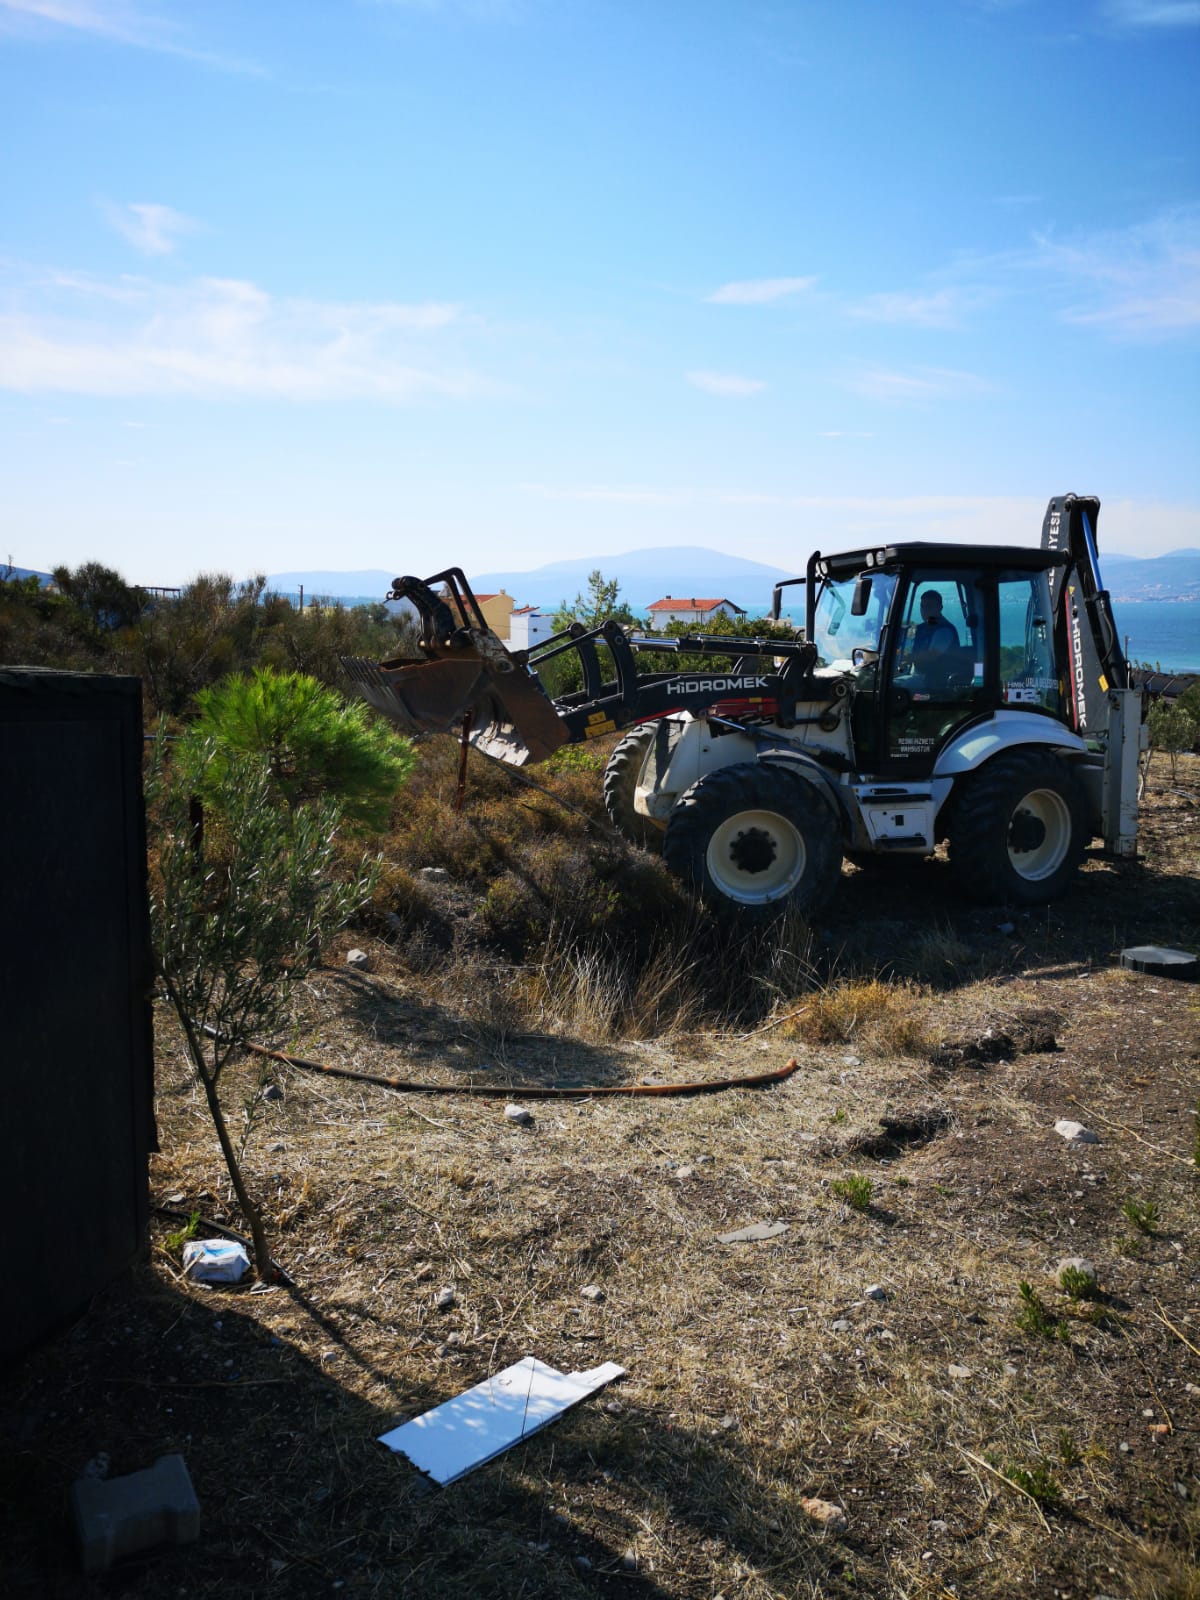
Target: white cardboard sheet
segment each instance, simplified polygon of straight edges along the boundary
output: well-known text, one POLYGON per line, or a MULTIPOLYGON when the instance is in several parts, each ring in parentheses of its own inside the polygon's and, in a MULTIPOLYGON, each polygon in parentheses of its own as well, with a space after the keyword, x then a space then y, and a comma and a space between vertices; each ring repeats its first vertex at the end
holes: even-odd
POLYGON ((473 1388, 378 1437, 381 1443, 445 1486, 525 1439, 625 1372, 625 1368, 610 1362, 585 1372, 564 1374, 528 1355, 519 1362, 481 1382, 473 1388))

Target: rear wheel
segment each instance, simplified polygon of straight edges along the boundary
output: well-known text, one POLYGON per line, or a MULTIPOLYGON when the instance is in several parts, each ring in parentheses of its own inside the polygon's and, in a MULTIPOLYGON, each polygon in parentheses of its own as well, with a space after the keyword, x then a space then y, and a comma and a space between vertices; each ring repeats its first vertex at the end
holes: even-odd
POLYGON ((1080 864, 1088 838, 1085 800, 1066 762, 1051 753, 1032 750, 1000 755, 962 782, 961 792, 955 797, 948 836, 951 865, 965 890, 972 898, 985 903, 1041 904, 1061 896, 1080 864))
POLYGON ((662 853, 668 867, 691 885, 702 900, 715 910, 739 914, 743 920, 766 921, 787 909, 808 914, 819 908, 832 892, 840 874, 841 848, 838 823, 830 808, 810 783, 775 764, 752 762, 715 770, 695 784, 680 798, 668 822, 662 853))
POLYGON ((603 796, 605 808, 613 827, 629 842, 655 852, 661 850, 664 825, 635 809, 635 793, 642 766, 656 735, 658 723, 649 723, 635 728, 620 740, 607 763, 603 779, 603 796))

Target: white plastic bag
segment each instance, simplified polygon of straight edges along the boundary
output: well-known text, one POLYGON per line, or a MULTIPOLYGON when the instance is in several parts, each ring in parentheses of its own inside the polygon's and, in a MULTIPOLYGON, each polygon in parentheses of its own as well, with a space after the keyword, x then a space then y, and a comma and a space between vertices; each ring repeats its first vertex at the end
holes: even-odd
POLYGON ((195 1280, 207 1282, 239 1282, 250 1269, 250 1261, 247 1251, 240 1243, 223 1239, 189 1240, 183 1247, 182 1260, 185 1274, 195 1280))

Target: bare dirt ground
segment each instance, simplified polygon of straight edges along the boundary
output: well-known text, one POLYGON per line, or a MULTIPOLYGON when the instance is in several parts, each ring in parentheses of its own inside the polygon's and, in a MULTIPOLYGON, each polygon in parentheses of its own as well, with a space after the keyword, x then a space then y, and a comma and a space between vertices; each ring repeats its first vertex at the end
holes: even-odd
MULTIPOLYGON (((506 1121, 503 1100, 415 1097, 281 1067, 245 1159, 294 1289, 212 1290, 181 1279, 171 1219, 155 1216, 151 1259, 7 1378, 0 1393, 7 1592, 48 1596, 327 1595, 734 1597, 999 1596, 1196 1600, 1200 1499, 1200 1225, 1196 1111, 1200 1088, 1200 988, 1120 969, 1121 947, 1153 942, 1200 950, 1200 759, 1189 759, 1172 791, 1150 795, 1139 863, 1089 862, 1069 900, 1025 917, 967 907, 952 894, 943 862, 900 873, 845 871, 841 897, 821 933, 834 965, 842 944, 904 970, 903 953, 921 946, 922 984, 829 986, 824 996, 781 996, 774 1021, 746 1035, 694 1033, 617 1045, 488 1030, 474 1007, 431 1000, 384 941, 348 937, 300 997, 283 1049, 361 1070, 451 1084, 674 1082, 762 1071, 797 1057, 798 1071, 778 1087, 697 1098, 530 1102, 531 1126, 506 1121), (375 1436, 528 1354, 568 1371, 617 1360, 629 1375, 525 1445, 442 1491, 374 1442, 375 1436), (131 1560, 101 1580, 79 1578, 65 1520, 65 1493, 87 1460, 105 1450, 117 1475, 182 1450, 203 1506, 202 1543, 131 1560), (1072 1299, 1058 1283, 1060 1261, 1077 1255, 1095 1264, 1096 1297, 1072 1299), (788 1224, 766 1243, 720 1244, 717 1235, 759 1220, 788 1224), (842 1508, 844 1530, 819 1528, 801 1504, 813 1495, 842 1508), (1059 1117, 1083 1122, 1100 1142, 1070 1146, 1053 1131, 1059 1117), (341 964, 348 943, 369 947, 367 975, 341 964), (834 1186, 859 1177, 859 1210, 834 1186)), ((164 1017, 158 1051, 160 1154, 152 1165, 154 1202, 239 1227, 205 1111, 164 1017)), ((248 1062, 226 1103, 252 1093, 261 1069, 248 1062)))

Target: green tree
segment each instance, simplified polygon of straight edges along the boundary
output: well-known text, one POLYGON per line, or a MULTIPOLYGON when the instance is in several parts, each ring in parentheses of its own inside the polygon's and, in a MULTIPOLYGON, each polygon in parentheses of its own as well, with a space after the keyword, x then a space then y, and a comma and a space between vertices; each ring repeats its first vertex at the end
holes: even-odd
MULTIPOLYGON (((555 632, 564 631, 575 622, 590 630, 611 619, 626 628, 640 628, 642 624, 628 604, 621 600, 619 580, 605 578, 600 569, 595 569, 589 575, 585 592, 578 592, 573 602, 562 601, 553 618, 555 632)), ((554 698, 582 689, 581 661, 576 653, 568 651, 552 660, 538 672, 547 691, 554 698)), ((610 653, 603 644, 597 644, 602 674, 608 680, 615 672, 610 653)))
POLYGON ((364 702, 349 701, 305 674, 260 668, 247 676, 233 676, 198 695, 199 714, 185 738, 192 761, 202 749, 210 751, 198 777, 199 793, 207 800, 222 789, 228 769, 240 756, 255 755, 264 759, 275 799, 293 810, 323 795, 336 798, 349 822, 371 828, 385 827, 394 795, 416 764, 413 743, 372 717, 364 702))
POLYGON ((1160 750, 1169 756, 1170 764, 1170 781, 1175 782, 1178 755, 1193 748, 1200 736, 1200 727, 1180 704, 1159 699, 1151 706, 1147 718, 1150 754, 1160 750))
POLYGON ((93 629, 100 631, 111 631, 131 627, 137 623, 148 601, 148 596, 144 590, 127 583, 118 572, 94 561, 89 561, 73 569, 62 565, 53 569, 54 582, 60 592, 72 601, 93 629))
POLYGON ((156 967, 182 1031, 187 1058, 201 1085, 235 1193, 251 1230, 258 1278, 270 1278, 273 1266, 262 1214, 247 1188, 222 1105, 219 1083, 228 1064, 251 1040, 279 1026, 290 989, 310 972, 326 939, 343 926, 374 889, 378 868, 365 858, 350 882, 338 882, 332 875, 340 808, 330 799, 292 808, 278 805, 276 781, 265 758, 227 751, 219 763, 214 741, 191 743, 168 763, 164 738, 154 746, 147 784, 151 862, 151 923, 156 967), (214 803, 199 827, 193 797, 202 771, 214 803))
POLYGON ((561 631, 576 621, 592 629, 607 619, 615 620, 623 626, 641 626, 640 620, 626 603, 620 599, 620 587, 618 579, 606 579, 600 569, 594 569, 588 576, 586 592, 578 592, 573 602, 562 601, 554 616, 555 631, 561 631))

